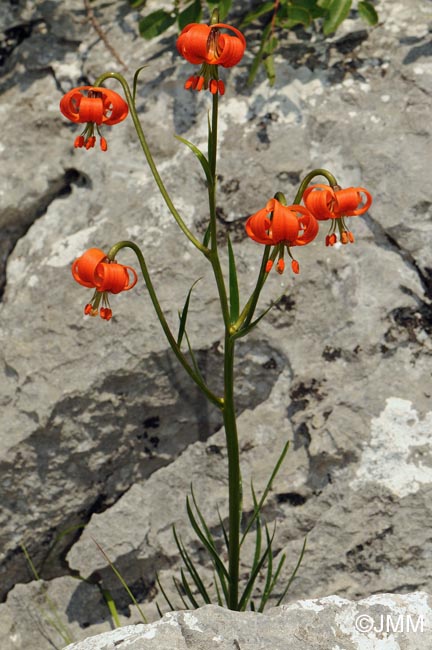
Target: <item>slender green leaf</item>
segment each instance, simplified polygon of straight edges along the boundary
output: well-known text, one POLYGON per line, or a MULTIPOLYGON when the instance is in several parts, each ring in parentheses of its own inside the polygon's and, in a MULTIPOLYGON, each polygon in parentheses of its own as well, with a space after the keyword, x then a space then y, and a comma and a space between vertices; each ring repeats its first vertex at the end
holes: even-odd
POLYGON ((256 525, 256 532, 255 547, 254 558, 252 564, 252 572, 258 563, 261 552, 261 543, 262 539, 261 522, 260 513, 258 509, 258 504, 252 482, 251 483, 251 489, 253 500, 254 507, 254 511, 257 510, 256 525))
POLYGON ((184 334, 187 343, 189 354, 191 358, 195 374, 200 379, 203 384, 205 384, 204 380, 203 378, 194 354, 192 347, 190 343, 189 337, 186 331, 185 330, 184 334))
POLYGON ((239 602, 238 609, 240 611, 244 611, 246 608, 253 588, 257 577, 269 554, 272 552, 271 547, 273 541, 274 535, 274 531, 273 534, 269 539, 269 541, 259 561, 255 567, 253 571, 251 570, 248 581, 239 602))
POLYGON ((182 587, 181 583, 174 577, 173 578, 173 582, 179 596, 185 608, 185 609, 189 609, 188 603, 187 603, 183 594, 184 590, 182 587))
POLYGON ((242 28, 256 20, 258 18, 267 13, 268 13, 274 9, 274 2, 264 2, 254 10, 250 11, 245 18, 241 24, 241 28, 242 28))
POLYGON ((236 265, 234 253, 229 235, 228 234, 227 242, 228 246, 229 268, 229 279, 230 301, 230 317, 231 323, 235 323, 239 316, 239 292, 236 265))
MULTIPOLYGON (((265 585, 264 586, 263 595, 269 592, 271 586, 273 575, 273 554, 269 552, 268 557, 265 585)), ((267 524, 265 528, 267 544, 268 546, 270 542, 270 537, 267 524)), ((263 598, 260 602, 262 603, 263 598)), ((261 608, 261 603, 260 606, 261 608)))
POLYGON ((277 568, 273 576, 272 582, 269 586, 264 589, 260 604, 258 611, 263 612, 268 599, 272 593, 284 564, 287 556, 283 554, 279 561, 277 568))
POLYGON ((135 9, 140 8, 140 7, 145 5, 146 1, 147 0, 129 0, 129 5, 130 3, 131 8, 135 9))
POLYGON ((218 574, 214 571, 213 575, 214 577, 214 583, 216 592, 217 600, 218 605, 221 607, 223 606, 223 602, 221 596, 220 590, 218 584, 218 574))
POLYGON ((177 343, 178 347, 180 347, 185 330, 187 317, 189 306, 190 299, 192 291, 195 286, 200 280, 202 278, 198 278, 192 285, 187 295, 185 303, 182 311, 180 315, 180 319, 179 330, 177 338, 177 343))
POLYGON ((352 5, 352 0, 333 0, 328 7, 328 16, 324 19, 323 32, 326 36, 336 31, 339 26, 348 16, 352 5))
POLYGON ((135 72, 133 80, 133 94, 132 92, 133 101, 135 104, 136 96, 136 92, 138 79, 140 72, 145 68, 149 66, 145 65, 142 65, 144 66, 139 67, 135 72))
POLYGON ((202 9, 200 0, 194 0, 194 2, 186 7, 184 10, 179 13, 178 18, 178 24, 181 31, 187 25, 191 23, 198 23, 201 19, 202 9))
POLYGON ((180 136, 175 136, 177 139, 186 145, 191 149, 198 159, 203 169, 206 176, 207 181, 211 187, 214 181, 213 180, 210 165, 207 159, 203 153, 194 145, 190 142, 180 136))
POLYGON ((192 526, 197 535, 209 552, 213 561, 218 572, 223 574, 228 581, 229 579, 229 575, 227 570, 225 566, 219 556, 216 549, 211 535, 206 526, 206 531, 209 535, 209 538, 204 534, 199 526, 193 513, 190 504, 188 497, 186 501, 187 511, 188 515, 192 526))
POLYGON ((321 8, 328 10, 333 2, 335 0, 318 0, 316 4, 321 8))
POLYGON ((247 534, 257 517, 260 513, 268 493, 277 474, 289 449, 289 441, 287 441, 284 446, 282 451, 276 463, 271 475, 269 479, 259 502, 252 515, 252 516, 247 525, 240 542, 240 546, 242 545, 247 534))
POLYGON ((164 10, 159 9, 146 16, 139 21, 139 31, 141 36, 147 40, 149 40, 161 34, 169 28, 175 21, 175 15, 164 10))
POLYGON ((195 567, 191 558, 180 538, 177 535, 176 530, 174 525, 173 527, 173 531, 176 544, 179 550, 180 554, 187 569, 199 592, 207 605, 211 602, 206 589, 202 581, 196 568, 195 567))
POLYGON ((370 2, 364 1, 359 1, 358 6, 358 10, 359 14, 369 25, 374 26, 378 23, 379 19, 378 15, 374 7, 370 2))
POLYGON ((226 529, 224 524, 218 507, 217 506, 217 511, 220 524, 224 539, 226 547, 227 552, 229 553, 229 541, 226 529))
POLYGON ((184 573, 183 569, 182 568, 180 572, 181 576, 181 583, 186 594, 189 599, 190 602, 195 609, 198 609, 200 606, 198 602, 194 597, 192 593, 191 589, 184 573))
POLYGON ((299 569, 305 553, 306 548, 307 538, 305 538, 302 549, 298 561, 294 570, 289 580, 287 585, 284 590, 277 602, 278 607, 282 602, 285 597, 287 592, 288 592, 289 588, 294 580, 299 569))

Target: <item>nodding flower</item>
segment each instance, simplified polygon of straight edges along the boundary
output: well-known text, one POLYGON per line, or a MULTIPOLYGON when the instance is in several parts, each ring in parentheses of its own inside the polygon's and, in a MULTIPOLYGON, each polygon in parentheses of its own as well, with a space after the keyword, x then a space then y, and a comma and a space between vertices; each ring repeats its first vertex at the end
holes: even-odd
POLYGON ((200 90, 207 89, 214 95, 219 92, 222 96, 226 90, 223 81, 219 80, 218 69, 219 65, 226 68, 233 67, 242 59, 246 46, 246 42, 242 33, 234 27, 221 23, 209 25, 193 23, 186 26, 182 31, 177 41, 177 48, 180 54, 190 63, 201 66, 199 73, 188 78, 185 84, 186 89, 200 90), (223 33, 221 29, 232 31, 234 35, 223 33))
POLYGON ((72 266, 72 274, 76 282, 88 288, 94 288, 95 292, 90 302, 85 305, 84 312, 87 315, 95 316, 99 314, 102 319, 109 320, 112 318, 112 311, 109 304, 108 293, 115 294, 132 289, 137 282, 137 273, 133 268, 118 263, 114 260, 109 260, 105 253, 101 249, 91 248, 86 251, 82 256, 75 260, 72 266), (98 308, 102 302, 102 307, 98 308))
POLYGON ((100 137, 100 146, 102 151, 106 151, 108 147, 106 139, 101 135, 99 127, 103 125, 114 125, 124 120, 128 113, 128 106, 124 99, 116 92, 102 87, 82 86, 73 89, 64 95, 60 102, 60 110, 66 118, 75 123, 86 123, 86 127, 80 135, 75 138, 74 144, 75 148, 85 147, 89 149, 95 146, 96 141, 95 130, 100 137))
MULTIPOLYGON (((318 223, 312 214, 305 207, 298 205, 283 206, 276 198, 268 200, 266 207, 249 217, 245 227, 248 236, 258 243, 277 246, 278 262, 276 268, 279 273, 283 273, 285 266, 284 257, 285 247, 292 260, 291 266, 294 273, 299 273, 299 263, 292 258, 290 247, 306 245, 316 237, 319 228, 318 223)), ((270 259, 265 268, 267 273, 271 270, 273 263, 270 259)))
POLYGON ((342 244, 353 243, 354 239, 353 233, 346 227, 345 221, 345 217, 356 216, 363 214, 368 210, 372 202, 372 198, 369 192, 365 189, 360 187, 341 189, 337 186, 333 187, 321 184, 317 184, 311 186, 306 189, 303 195, 303 201, 310 212, 319 220, 332 220, 330 230, 326 238, 326 246, 333 246, 337 241, 336 230, 339 230, 340 240, 342 244))

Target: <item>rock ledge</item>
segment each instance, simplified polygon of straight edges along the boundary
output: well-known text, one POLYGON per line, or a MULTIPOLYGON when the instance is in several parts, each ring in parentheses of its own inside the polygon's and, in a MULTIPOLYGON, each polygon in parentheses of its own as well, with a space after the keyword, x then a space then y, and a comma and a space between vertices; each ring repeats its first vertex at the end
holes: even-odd
POLYGON ((356 602, 335 596, 312 600, 301 600, 288 605, 270 609, 264 614, 249 612, 239 613, 211 605, 196 610, 167 613, 160 621, 147 625, 132 625, 98 635, 68 646, 67 650, 130 650, 262 650, 386 650, 427 650, 430 646, 432 627, 432 597, 424 592, 416 592, 409 594, 378 594, 356 602))

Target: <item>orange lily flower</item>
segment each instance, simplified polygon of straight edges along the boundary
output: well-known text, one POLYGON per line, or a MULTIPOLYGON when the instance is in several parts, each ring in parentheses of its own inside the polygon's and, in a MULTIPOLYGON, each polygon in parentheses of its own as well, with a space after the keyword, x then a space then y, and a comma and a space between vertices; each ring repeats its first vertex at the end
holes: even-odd
POLYGON ((99 128, 102 124, 111 125, 117 124, 126 118, 128 113, 128 106, 124 99, 116 92, 102 87, 83 86, 72 89, 60 100, 60 109, 63 115, 74 123, 87 123, 83 132, 75 138, 74 144, 75 148, 85 147, 87 149, 94 147, 96 142, 95 129, 100 137, 100 146, 103 152, 108 148, 105 138, 101 136, 99 128))
MULTIPOLYGON (((305 245, 312 241, 318 233, 318 223, 314 217, 305 207, 298 205, 283 206, 278 200, 274 198, 268 201, 266 207, 249 217, 245 226, 248 236, 258 243, 277 246, 279 257, 277 267, 277 272, 282 273, 285 267, 284 256, 285 246, 291 259, 290 247, 305 245)), ((293 272, 299 273, 299 263, 293 259, 291 264, 293 272)), ((273 263, 270 259, 265 270, 268 273, 272 267, 273 263)))
POLYGON ((85 307, 83 312, 87 315, 95 316, 99 313, 102 319, 109 320, 112 318, 112 311, 109 305, 108 293, 118 294, 122 291, 127 291, 133 288, 137 282, 137 273, 133 268, 120 264, 115 261, 108 260, 107 256, 101 249, 91 248, 85 252, 82 256, 75 260, 72 266, 72 274, 76 282, 86 287, 95 289, 95 292, 90 302, 85 307), (102 306, 99 311, 99 306, 102 300, 102 306))
POLYGON ((242 33, 234 27, 221 23, 210 25, 194 23, 185 26, 177 40, 177 48, 180 54, 188 61, 193 64, 202 64, 198 75, 193 75, 186 81, 185 88, 197 90, 208 89, 213 95, 219 92, 222 96, 226 90, 224 84, 218 77, 218 66, 220 65, 226 68, 234 66, 242 59, 246 46, 246 42, 242 33), (236 35, 221 33, 221 28, 229 30, 236 35))
POLYGON ((357 216, 366 212, 369 208, 372 202, 372 198, 369 192, 365 189, 360 187, 354 188, 338 189, 338 187, 331 187, 327 185, 318 184, 310 186, 306 189, 303 195, 303 201, 310 212, 319 220, 324 220, 333 219, 330 230, 326 238, 326 246, 332 246, 337 242, 336 228, 339 229, 341 244, 354 243, 354 238, 353 233, 347 229, 344 218, 348 216, 357 216))

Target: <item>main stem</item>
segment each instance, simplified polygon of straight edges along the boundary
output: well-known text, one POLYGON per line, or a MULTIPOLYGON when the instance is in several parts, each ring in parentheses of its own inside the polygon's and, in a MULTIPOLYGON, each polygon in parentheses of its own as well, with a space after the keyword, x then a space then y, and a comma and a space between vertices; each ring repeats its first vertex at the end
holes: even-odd
POLYGON ((228 538, 229 542, 229 566, 228 607, 233 610, 237 610, 239 603, 239 567, 240 545, 240 526, 242 499, 241 477, 239 451, 234 394, 234 373, 235 339, 231 333, 231 325, 226 288, 218 253, 217 231, 216 224, 216 195, 217 175, 216 171, 217 155, 218 109, 218 95, 214 94, 212 103, 211 132, 208 155, 213 182, 209 190, 210 228, 211 245, 209 259, 212 265, 218 290, 225 329, 224 360, 224 393, 222 410, 226 440, 228 461, 229 522, 228 538))
POLYGON ((236 416, 234 398, 234 370, 235 340, 227 331, 225 339, 224 364, 224 401, 223 414, 227 448, 228 462, 229 515, 229 598, 228 607, 233 610, 238 610, 240 538, 240 526, 242 502, 242 486, 236 416))

